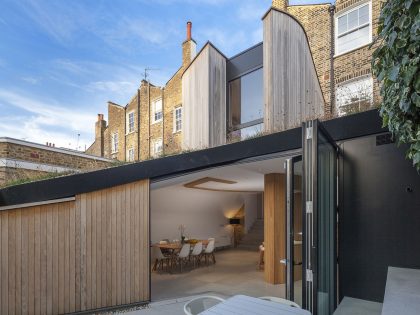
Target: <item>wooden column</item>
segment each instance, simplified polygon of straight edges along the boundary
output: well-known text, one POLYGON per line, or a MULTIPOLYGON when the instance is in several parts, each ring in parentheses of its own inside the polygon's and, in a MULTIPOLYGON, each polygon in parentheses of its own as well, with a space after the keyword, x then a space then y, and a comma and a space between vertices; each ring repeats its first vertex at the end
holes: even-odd
POLYGON ((264 275, 265 281, 274 284, 278 284, 285 283, 286 279, 286 270, 285 265, 280 264, 280 259, 286 258, 286 220, 285 193, 286 185, 285 174, 274 174, 266 174, 264 178, 264 230, 265 260, 264 275))

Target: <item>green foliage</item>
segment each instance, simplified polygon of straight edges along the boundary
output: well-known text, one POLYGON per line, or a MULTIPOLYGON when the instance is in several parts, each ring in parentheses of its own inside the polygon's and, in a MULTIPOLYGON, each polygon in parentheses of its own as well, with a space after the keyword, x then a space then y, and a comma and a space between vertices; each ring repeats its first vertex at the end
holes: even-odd
POLYGON ((0 189, 13 186, 24 184, 32 182, 40 181, 70 175, 72 175, 76 173, 72 171, 67 171, 65 172, 57 172, 47 173, 34 177, 25 177, 17 178, 14 180, 6 182, 4 185, 0 185, 0 189))
POLYGON ((383 123, 393 134, 399 144, 404 143, 410 145, 406 156, 412 160, 415 167, 420 171, 420 76, 419 72, 420 50, 420 2, 416 0, 388 0, 383 6, 379 20, 378 37, 375 41, 380 43, 373 55, 372 64, 373 72, 377 77, 381 85, 382 102, 380 108, 380 113, 383 119, 383 123))

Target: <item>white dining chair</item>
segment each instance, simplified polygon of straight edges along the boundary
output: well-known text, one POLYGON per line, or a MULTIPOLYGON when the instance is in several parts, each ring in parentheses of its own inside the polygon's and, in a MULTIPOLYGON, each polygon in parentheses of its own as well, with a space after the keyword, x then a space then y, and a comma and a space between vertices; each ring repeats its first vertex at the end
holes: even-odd
POLYGON ((201 296, 188 301, 184 306, 184 313, 187 315, 196 315, 215 305, 220 303, 224 301, 225 300, 221 298, 216 296, 201 296))
POLYGON ((292 301, 285 299, 277 297, 267 296, 262 296, 264 297, 259 297, 259 299, 265 300, 273 302, 282 304, 287 305, 292 307, 301 308, 298 304, 292 301))
POLYGON ((210 240, 206 248, 202 254, 202 258, 203 256, 205 260, 205 262, 208 266, 210 256, 212 259, 214 264, 216 263, 215 254, 214 256, 215 244, 215 240, 214 238, 210 240))
POLYGON ((203 246, 202 242, 199 242, 195 244, 191 254, 190 257, 193 261, 193 266, 195 267, 197 263, 199 266, 201 257, 203 250, 203 246))
POLYGON ((182 272, 183 265, 187 263, 189 259, 190 251, 190 244, 184 244, 181 249, 176 258, 176 262, 180 264, 180 271, 182 272))

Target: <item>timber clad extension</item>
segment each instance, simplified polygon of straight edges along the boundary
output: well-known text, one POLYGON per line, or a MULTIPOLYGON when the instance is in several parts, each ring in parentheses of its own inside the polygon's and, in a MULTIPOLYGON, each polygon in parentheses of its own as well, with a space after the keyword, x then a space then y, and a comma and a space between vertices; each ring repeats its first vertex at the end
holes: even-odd
POLYGON ((369 47, 377 33, 377 23, 380 12, 381 0, 336 0, 335 4, 289 5, 288 0, 272 0, 272 11, 263 17, 264 35, 264 57, 261 49, 249 49, 230 59, 225 57, 211 43, 204 46, 199 55, 207 55, 207 49, 220 53, 225 62, 221 67, 204 70, 199 67, 205 57, 196 58, 196 43, 191 37, 191 22, 187 23, 187 39, 183 44, 182 66, 162 89, 143 80, 137 93, 125 107, 108 103, 108 126, 101 115, 95 127, 96 133, 95 141, 87 152, 96 155, 126 161, 131 161, 134 150, 134 161, 144 160, 161 155, 169 155, 192 149, 215 146, 257 135, 296 127, 302 120, 317 118, 325 120, 375 108, 380 100, 378 83, 372 76, 370 63, 374 47, 369 47), (237 122, 237 118, 228 116, 237 113, 241 116, 241 110, 230 111, 233 103, 240 104, 240 100, 231 97, 232 81, 240 82, 240 78, 251 74, 259 68, 249 68, 243 73, 237 71, 257 62, 262 69, 264 60, 264 89, 271 97, 252 104, 255 112, 260 111, 263 117, 256 117, 232 126, 232 122, 237 122), (153 102, 162 98, 163 119, 157 123, 153 122, 153 102), (126 115, 131 111, 135 112, 136 130, 130 134, 126 129, 126 115), (182 108, 182 130, 174 130, 175 108, 182 108), (270 26, 274 20, 284 20, 282 26, 294 24, 294 28, 279 28, 277 24, 270 30, 270 26), (298 56, 305 66, 291 65, 291 54, 298 56), (118 150, 111 150, 113 134, 118 134, 118 150), (298 69, 306 69, 304 76, 311 77, 311 81, 306 81, 298 69), (307 40, 295 38, 298 33, 306 33, 307 40), (224 74, 226 79, 213 80, 224 74), (218 71, 216 76, 210 77, 212 71, 218 71), (191 129, 196 123, 200 129, 191 129), (293 116, 284 120, 282 115, 293 116), (156 153, 154 147, 162 148, 156 153), (314 67, 309 64, 312 57, 314 67), (285 18, 285 13, 293 18, 285 18), (194 123, 191 119, 199 117, 194 123), (202 90, 208 84, 208 90, 202 90), (273 42, 267 41, 270 36, 273 42), (202 82, 197 83, 199 76, 202 82))
POLYGON ((143 302, 150 300, 149 282, 149 180, 143 180, 102 190, 76 195, 74 201, 60 202, 44 205, 0 211, 0 310, 0 314, 61 314, 143 302))

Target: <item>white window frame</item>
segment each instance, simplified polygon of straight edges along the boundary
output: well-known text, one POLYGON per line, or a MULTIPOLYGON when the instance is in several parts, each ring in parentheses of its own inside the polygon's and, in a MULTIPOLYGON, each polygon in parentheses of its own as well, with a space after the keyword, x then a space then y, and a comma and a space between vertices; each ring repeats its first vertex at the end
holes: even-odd
POLYGON ((135 120, 134 109, 126 114, 126 133, 128 134, 134 132, 135 132, 135 120), (132 115, 133 120, 132 123, 132 127, 130 124, 130 115, 132 115), (130 128, 131 127, 133 128, 130 128))
MULTIPOLYGON (((337 97, 340 93, 339 90, 349 86, 353 84, 356 84, 363 80, 365 80, 369 82, 369 91, 368 91, 370 98, 370 103, 372 107, 373 101, 373 86, 374 84, 372 75, 368 75, 360 76, 347 81, 341 83, 337 85, 335 93, 335 98, 336 110, 339 116, 343 116, 343 107, 355 104, 350 102, 345 104, 339 104, 337 97)), ((359 107, 360 105, 360 100, 359 102, 359 107)))
POLYGON ((183 121, 182 117, 183 111, 182 106, 177 106, 179 107, 174 108, 173 115, 173 133, 177 133, 182 131, 182 125, 183 121), (181 111, 181 115, 180 116, 178 120, 177 118, 177 111, 179 110, 181 111), (180 126, 181 126, 178 130, 177 125, 177 121, 180 121, 180 126))
POLYGON ((157 123, 162 121, 163 119, 163 100, 164 99, 160 98, 153 101, 152 102, 152 123, 157 123), (160 110, 158 113, 156 110, 156 106, 159 102, 160 104, 160 110), (157 120, 156 118, 156 114, 159 113, 160 111, 160 116, 157 120))
POLYGON ((118 132, 116 132, 112 134, 111 139, 111 153, 113 154, 118 153, 118 144, 119 146, 118 132))
MULTIPOLYGON (((335 18, 335 26, 334 33, 335 31, 334 42, 335 45, 334 50, 335 54, 334 57, 336 57, 357 49, 363 47, 372 43, 372 23, 373 25, 372 16, 372 1, 365 1, 364 3, 359 3, 355 6, 350 7, 336 15, 335 18), (361 27, 360 25, 355 28, 351 30, 346 30, 345 35, 347 35, 364 27, 368 25, 369 29, 369 41, 341 52, 337 52, 337 45, 339 36, 338 33, 338 19, 343 16, 348 14, 366 5, 367 3, 369 6, 369 22, 364 24, 361 27)), ((343 36, 341 33, 340 37, 343 36)))
POLYGON ((135 150, 132 146, 132 148, 129 148, 127 151, 127 161, 132 162, 135 160, 135 150))
POLYGON ((152 148, 152 156, 155 157, 159 156, 163 151, 163 142, 162 138, 158 138, 160 139, 156 139, 151 142, 152 148), (159 145, 160 143, 160 150, 158 151, 156 151, 156 146, 159 145))

